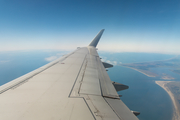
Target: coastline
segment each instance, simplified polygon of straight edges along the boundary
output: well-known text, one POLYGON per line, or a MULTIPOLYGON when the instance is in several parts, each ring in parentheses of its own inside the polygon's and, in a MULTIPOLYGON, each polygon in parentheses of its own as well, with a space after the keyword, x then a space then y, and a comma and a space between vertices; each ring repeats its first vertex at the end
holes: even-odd
POLYGON ((174 107, 173 110, 174 111, 173 115, 172 120, 180 120, 180 116, 178 106, 177 108, 178 104, 177 101, 174 96, 174 95, 166 85, 168 83, 173 81, 155 81, 155 83, 164 89, 169 95, 172 101, 174 107))
POLYGON ((150 75, 146 73, 141 70, 134 68, 128 67, 139 72, 149 77, 157 77, 154 75, 150 75))
POLYGON ((150 75, 141 70, 131 67, 124 66, 122 67, 126 67, 132 69, 141 73, 149 77, 157 77, 154 75, 150 75))
MULTIPOLYGON (((132 69, 141 73, 149 77, 157 77, 158 75, 149 71, 138 69, 131 67, 126 67, 132 69)), ((161 77, 161 79, 166 80, 171 80, 176 79, 172 77, 167 75, 165 75, 161 77)))

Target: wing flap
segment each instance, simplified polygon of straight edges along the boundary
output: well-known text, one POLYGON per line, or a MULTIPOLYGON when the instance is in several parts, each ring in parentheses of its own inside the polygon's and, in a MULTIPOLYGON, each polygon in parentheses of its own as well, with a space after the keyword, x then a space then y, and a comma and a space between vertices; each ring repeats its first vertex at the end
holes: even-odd
POLYGON ((109 77, 107 73, 105 68, 104 67, 104 66, 101 61, 99 57, 97 60, 98 60, 98 73, 100 80, 101 87, 102 91, 102 95, 106 97, 114 98, 119 99, 119 96, 116 91, 113 85, 112 86, 112 82, 109 77))
POLYGON ((86 101, 92 112, 96 118, 98 120, 120 120, 119 118, 109 105, 108 105, 106 101, 102 96, 89 95, 85 96, 86 100, 86 101))
POLYGON ((105 99, 107 102, 115 112, 121 120, 138 120, 138 119, 130 110, 122 101, 117 99, 105 98, 105 99))

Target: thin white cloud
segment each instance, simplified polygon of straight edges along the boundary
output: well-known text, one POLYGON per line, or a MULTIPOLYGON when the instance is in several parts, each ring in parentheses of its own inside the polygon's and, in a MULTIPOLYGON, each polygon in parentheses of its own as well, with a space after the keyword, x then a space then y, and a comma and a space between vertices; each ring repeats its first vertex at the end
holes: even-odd
POLYGON ((139 52, 150 53, 154 53, 171 54, 180 54, 180 47, 178 46, 179 44, 179 42, 163 42, 165 43, 157 42, 152 43, 150 42, 141 42, 143 43, 137 42, 138 43, 132 42, 128 43, 124 42, 125 43, 115 43, 117 44, 111 43, 111 45, 110 45, 107 43, 105 43, 99 44, 99 50, 103 51, 112 52, 139 52))
POLYGON ((9 60, 1 60, 0 63, 5 63, 9 62, 9 60))
POLYGON ((116 61, 109 60, 105 57, 100 57, 102 58, 101 61, 104 62, 114 65, 114 66, 118 64, 118 62, 116 61))
POLYGON ((55 55, 45 58, 46 61, 50 62, 55 60, 68 53, 70 52, 68 51, 63 51, 59 53, 58 53, 55 55))
POLYGON ((117 61, 113 61, 113 65, 117 65, 117 61))
POLYGON ((44 59, 47 61, 50 62, 58 58, 57 56, 52 56, 44 59))

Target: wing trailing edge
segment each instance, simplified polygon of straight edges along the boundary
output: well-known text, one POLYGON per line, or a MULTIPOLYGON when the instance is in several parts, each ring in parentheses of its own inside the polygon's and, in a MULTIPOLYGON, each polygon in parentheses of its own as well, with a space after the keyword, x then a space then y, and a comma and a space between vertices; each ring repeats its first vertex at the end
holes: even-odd
POLYGON ((89 46, 93 46, 96 47, 105 29, 102 29, 96 36, 89 45, 89 46))

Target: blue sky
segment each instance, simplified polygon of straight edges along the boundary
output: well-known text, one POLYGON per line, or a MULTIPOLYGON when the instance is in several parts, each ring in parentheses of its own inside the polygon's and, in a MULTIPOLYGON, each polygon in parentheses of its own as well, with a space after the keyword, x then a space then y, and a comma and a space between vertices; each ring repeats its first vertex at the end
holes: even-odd
POLYGON ((179 54, 180 52, 180 13, 180 1, 168 0, 0 0, 0 51, 4 51, 38 49, 49 49, 72 50, 77 48, 75 47, 87 46, 95 36, 101 29, 106 29, 98 46, 98 50, 120 52, 149 52, 156 53, 179 54))

